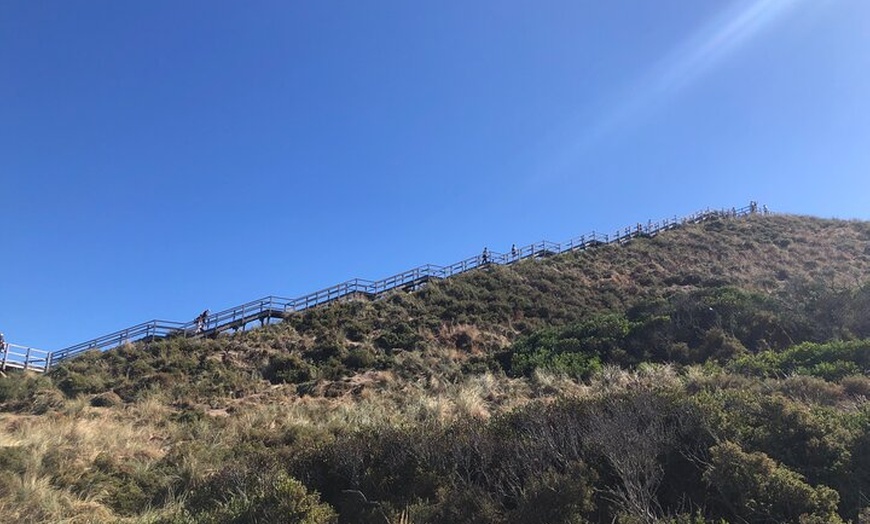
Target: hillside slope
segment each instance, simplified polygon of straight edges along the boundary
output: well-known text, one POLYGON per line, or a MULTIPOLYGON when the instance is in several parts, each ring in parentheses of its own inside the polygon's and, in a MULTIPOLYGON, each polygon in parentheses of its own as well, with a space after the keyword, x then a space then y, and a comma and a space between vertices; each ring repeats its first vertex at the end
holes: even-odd
POLYGON ((718 219, 618 245, 484 269, 376 300, 355 299, 292 315, 279 325, 209 340, 176 339, 129 346, 73 359, 44 377, 11 374, 0 381, 0 509, 22 521, 239 522, 501 522, 698 522, 733 521, 824 522, 856 518, 870 503, 870 378, 870 318, 870 223, 778 215, 718 219))

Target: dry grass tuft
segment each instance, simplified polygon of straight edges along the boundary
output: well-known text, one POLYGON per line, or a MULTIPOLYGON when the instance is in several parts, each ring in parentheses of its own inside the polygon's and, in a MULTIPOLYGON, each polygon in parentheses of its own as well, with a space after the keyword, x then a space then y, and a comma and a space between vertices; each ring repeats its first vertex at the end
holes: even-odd
POLYGON ((27 451, 19 473, 5 472, 0 479, 0 510, 6 522, 117 522, 121 520, 102 504, 103 492, 99 485, 78 487, 75 494, 68 487, 79 482, 83 474, 93 469, 97 457, 110 457, 114 463, 123 464, 132 471, 150 467, 166 454, 164 443, 170 436, 161 425, 162 418, 153 418, 154 405, 150 402, 148 412, 137 412, 135 407, 129 411, 90 407, 86 399, 68 402, 63 412, 45 416, 0 414, 0 446, 17 447, 27 451))
POLYGON ((591 378, 590 385, 590 391, 595 394, 610 394, 623 391, 640 390, 673 390, 682 387, 683 381, 672 364, 643 364, 635 370, 626 370, 614 365, 606 365, 591 378))
POLYGON ((110 511, 98 502, 78 497, 67 491, 54 486, 48 476, 35 477, 30 475, 18 476, 4 476, 0 480, 0 509, 4 522, 33 523, 99 524, 120 521, 110 511))

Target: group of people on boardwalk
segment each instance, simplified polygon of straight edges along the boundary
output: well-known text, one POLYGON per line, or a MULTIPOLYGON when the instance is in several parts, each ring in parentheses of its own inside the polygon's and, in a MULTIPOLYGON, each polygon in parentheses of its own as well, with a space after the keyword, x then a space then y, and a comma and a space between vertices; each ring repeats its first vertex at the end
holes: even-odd
MULTIPOLYGON (((484 247, 480 258, 482 264, 487 264, 492 262, 490 253, 487 247, 484 247)), ((518 259, 520 255, 519 251, 516 246, 516 244, 512 244, 510 252, 510 256, 512 260, 518 259)))
MULTIPOLYGON (((750 204, 750 213, 754 214, 759 212, 758 206, 758 202, 756 201, 751 201, 750 204)), ((767 205, 762 205, 762 209, 761 210, 762 214, 766 215, 770 213, 769 212, 767 205)))

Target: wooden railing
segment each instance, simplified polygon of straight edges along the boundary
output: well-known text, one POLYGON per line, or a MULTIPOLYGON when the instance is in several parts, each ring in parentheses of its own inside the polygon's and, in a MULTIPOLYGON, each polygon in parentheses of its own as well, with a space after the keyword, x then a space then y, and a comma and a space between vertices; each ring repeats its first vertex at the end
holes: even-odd
POLYGON ((661 232, 692 223, 697 223, 712 219, 744 216, 760 212, 757 202, 751 202, 749 206, 727 210, 705 210, 680 218, 675 217, 616 230, 613 234, 590 233, 559 243, 543 241, 512 249, 506 253, 486 251, 447 266, 425 265, 376 281, 356 278, 297 298, 269 296, 209 315, 204 322, 192 321, 184 323, 160 320, 153 320, 53 352, 48 352, 8 345, 12 348, 28 349, 23 358, 20 350, 15 353, 8 349, 0 354, 4 367, 21 367, 38 371, 47 371, 53 364, 90 350, 107 350, 127 343, 170 337, 210 336, 231 329, 244 329, 249 323, 258 321, 262 324, 296 311, 302 311, 350 296, 376 297, 396 289, 414 290, 432 280, 443 279, 492 264, 507 265, 525 259, 538 258, 610 244, 622 244, 639 237, 652 237, 661 232))

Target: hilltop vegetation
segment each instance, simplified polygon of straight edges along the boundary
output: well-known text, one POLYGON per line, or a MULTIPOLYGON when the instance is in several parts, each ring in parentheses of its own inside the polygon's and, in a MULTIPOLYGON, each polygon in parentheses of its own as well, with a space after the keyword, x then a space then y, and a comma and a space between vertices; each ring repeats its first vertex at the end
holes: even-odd
POLYGON ((484 269, 373 301, 355 299, 293 315, 278 325, 210 340, 168 339, 75 358, 43 377, 11 373, 0 381, 0 511, 22 522, 487 522, 491 523, 668 522, 831 522, 870 519, 870 289, 870 223, 787 216, 711 220, 629 243, 484 269))

